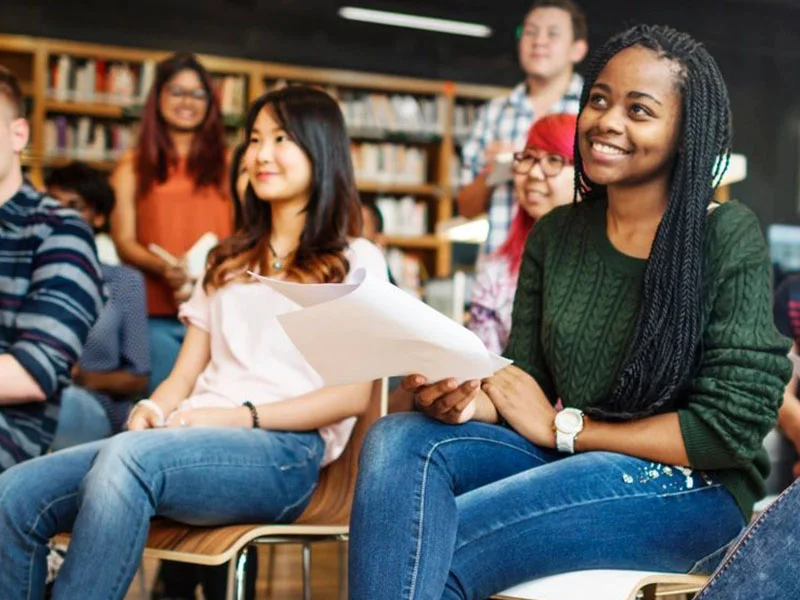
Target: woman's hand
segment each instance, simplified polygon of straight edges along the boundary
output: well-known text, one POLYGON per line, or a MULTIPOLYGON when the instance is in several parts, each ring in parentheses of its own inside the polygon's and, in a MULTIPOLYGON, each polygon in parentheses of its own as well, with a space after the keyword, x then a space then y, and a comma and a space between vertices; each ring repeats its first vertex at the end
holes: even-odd
POLYGON ((138 431, 163 427, 165 426, 163 408, 151 399, 149 402, 141 401, 134 406, 127 420, 127 429, 130 431, 138 431))
POLYGON ((445 423, 454 424, 464 423, 476 417, 476 413, 479 406, 480 382, 476 380, 471 380, 459 385, 455 379, 446 379, 430 384, 422 375, 409 375, 400 383, 403 389, 413 394, 415 407, 430 417, 445 423))
POLYGON ((189 300, 196 284, 196 281, 192 279, 187 279, 187 282, 180 288, 174 292, 175 303, 179 305, 189 300))
POLYGON ((544 448, 555 448, 554 421, 557 413, 534 378, 521 369, 513 365, 509 365, 483 382, 482 389, 502 416, 516 431, 535 444, 544 448))
POLYGON ((189 276, 186 268, 182 265, 175 265, 165 262, 163 267, 162 276, 170 287, 177 292, 189 281, 189 276))
POLYGON ((252 428, 252 417, 247 407, 242 406, 233 408, 215 408, 178 410, 172 413, 167 420, 166 427, 171 428, 186 428, 195 427, 218 428, 252 428))

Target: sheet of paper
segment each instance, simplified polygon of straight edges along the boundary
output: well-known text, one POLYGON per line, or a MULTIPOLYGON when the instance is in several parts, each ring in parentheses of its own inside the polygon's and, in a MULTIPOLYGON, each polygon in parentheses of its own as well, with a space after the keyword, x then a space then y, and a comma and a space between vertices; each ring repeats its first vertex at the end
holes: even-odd
POLYGON ((513 178, 512 168, 513 160, 513 154, 512 152, 498 154, 494 160, 492 169, 487 178, 487 185, 492 186, 496 186, 511 181, 513 178))
POLYGON ((346 284, 297 284, 252 275, 304 308, 278 316, 279 321, 293 343, 329 386, 374 380, 384 377, 418 373, 433 381, 454 377, 461 381, 487 377, 512 362, 488 351, 475 334, 393 285, 368 275, 362 268, 354 273, 353 282, 346 284))

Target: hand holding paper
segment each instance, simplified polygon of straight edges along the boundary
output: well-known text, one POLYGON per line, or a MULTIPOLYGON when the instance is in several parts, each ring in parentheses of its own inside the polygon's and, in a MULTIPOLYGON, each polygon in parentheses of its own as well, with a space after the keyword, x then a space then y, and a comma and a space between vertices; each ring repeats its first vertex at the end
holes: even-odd
POLYGON ((303 308, 277 317, 279 321, 294 344, 329 386, 368 381, 390 376, 419 373, 432 382, 452 377, 460 381, 485 378, 512 362, 488 351, 475 334, 393 285, 370 276, 360 268, 354 275, 354 284, 296 284, 253 275, 303 308))

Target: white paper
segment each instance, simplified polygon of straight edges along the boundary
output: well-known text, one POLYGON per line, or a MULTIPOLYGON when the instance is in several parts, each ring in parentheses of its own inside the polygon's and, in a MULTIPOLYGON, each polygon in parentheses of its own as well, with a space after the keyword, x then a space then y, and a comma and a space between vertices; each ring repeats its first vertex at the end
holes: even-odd
MULTIPOLYGON (((186 270, 190 277, 197 279, 204 275, 206 261, 209 253, 219 242, 217 236, 212 232, 205 232, 184 255, 186 263, 186 270)), ((149 243, 148 249, 171 265, 174 266, 180 266, 182 261, 155 243, 149 243)))
POLYGON ((298 284, 252 275, 304 308, 278 316, 278 320, 294 344, 328 386, 368 381, 390 376, 421 374, 432 382, 452 377, 462 381, 487 377, 512 362, 488 351, 475 334, 395 286, 367 274, 363 268, 353 274, 353 284, 298 284))
POLYGON ((191 277, 196 279, 202 277, 205 271, 206 261, 209 253, 219 242, 218 237, 212 232, 205 232, 185 254, 188 272, 191 277))
POLYGON ((487 177, 486 184, 492 187, 511 181, 513 178, 512 168, 513 160, 513 153, 499 153, 494 160, 492 169, 487 177))

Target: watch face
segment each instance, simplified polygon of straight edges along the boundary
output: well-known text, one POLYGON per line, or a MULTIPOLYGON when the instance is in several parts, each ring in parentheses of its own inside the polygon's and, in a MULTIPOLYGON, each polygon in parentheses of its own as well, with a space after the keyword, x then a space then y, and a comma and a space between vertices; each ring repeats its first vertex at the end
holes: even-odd
POLYGON ((582 415, 577 411, 566 409, 558 413, 555 420, 556 427, 562 432, 568 434, 576 433, 581 430, 583 423, 582 415))

